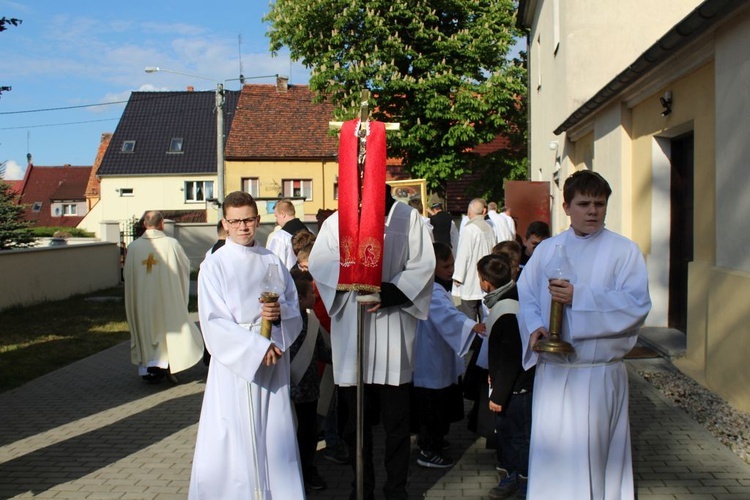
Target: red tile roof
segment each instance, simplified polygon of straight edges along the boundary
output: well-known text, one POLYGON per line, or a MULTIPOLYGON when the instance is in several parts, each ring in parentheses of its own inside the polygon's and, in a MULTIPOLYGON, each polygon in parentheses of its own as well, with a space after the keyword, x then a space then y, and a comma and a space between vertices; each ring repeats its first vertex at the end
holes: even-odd
POLYGON ((113 135, 112 133, 103 133, 101 137, 100 143, 94 163, 93 167, 91 170, 85 193, 87 200, 89 200, 89 208, 99 200, 100 196, 100 181, 97 177, 96 174, 113 135))
POLYGON ((334 134, 329 134, 328 122, 333 120, 333 106, 328 103, 312 103, 314 95, 307 86, 290 85, 286 91, 278 91, 276 85, 245 84, 242 89, 232 126, 226 146, 226 159, 231 160, 249 159, 258 160, 290 160, 335 159, 338 149, 338 137, 334 134))
POLYGON ((7 180, 3 179, 4 182, 10 185, 11 189, 11 191, 17 194, 20 194, 22 190, 23 186, 23 180, 7 180))
POLYGON ((25 220, 32 222, 36 226, 51 226, 74 227, 83 219, 84 214, 77 216, 53 216, 51 212, 51 201, 84 201, 86 187, 92 166, 73 166, 67 165, 60 167, 38 166, 29 163, 24 178, 21 199, 21 203, 27 205, 24 216, 25 220), (38 202, 42 203, 39 211, 33 211, 33 205, 38 202))

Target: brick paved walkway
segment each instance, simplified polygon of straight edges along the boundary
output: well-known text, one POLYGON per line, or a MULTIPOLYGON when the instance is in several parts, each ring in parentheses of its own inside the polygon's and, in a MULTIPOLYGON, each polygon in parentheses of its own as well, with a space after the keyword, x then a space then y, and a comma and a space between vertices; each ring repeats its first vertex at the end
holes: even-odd
MULTIPOLYGON (((146 385, 136 374, 136 368, 129 364, 128 343, 124 343, 38 379, 18 389, 0 394, 0 498, 112 499, 184 499, 187 495, 192 457, 206 371, 202 364, 180 374, 181 384, 146 385)), ((750 499, 750 468, 632 370, 634 365, 648 369, 668 369, 668 362, 631 361, 631 412, 635 470, 639 500, 688 499, 750 499)), ((409 488, 413 499, 481 498, 496 483, 493 454, 461 423, 455 424, 448 438, 452 443, 451 455, 458 460, 456 466, 446 471, 411 466, 409 488)), ((319 470, 330 486, 326 491, 310 493, 310 498, 346 500, 353 475, 350 466, 334 464, 318 456, 319 470)), ((378 488, 382 485, 383 473, 378 458, 378 488)), ((382 444, 382 435, 376 434, 376 443, 382 444)))

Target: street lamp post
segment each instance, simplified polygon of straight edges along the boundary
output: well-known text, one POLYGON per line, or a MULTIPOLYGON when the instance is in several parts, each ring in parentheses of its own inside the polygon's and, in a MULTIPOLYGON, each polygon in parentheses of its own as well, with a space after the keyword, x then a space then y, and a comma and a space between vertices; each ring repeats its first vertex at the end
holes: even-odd
POLYGON ((224 106, 225 102, 224 95, 224 85, 210 78, 197 75, 169 70, 158 67, 146 67, 145 72, 149 73, 164 72, 212 81, 216 83, 215 97, 216 123, 217 174, 217 183, 216 198, 220 208, 223 204, 224 198, 224 173, 225 169, 224 146, 224 106))

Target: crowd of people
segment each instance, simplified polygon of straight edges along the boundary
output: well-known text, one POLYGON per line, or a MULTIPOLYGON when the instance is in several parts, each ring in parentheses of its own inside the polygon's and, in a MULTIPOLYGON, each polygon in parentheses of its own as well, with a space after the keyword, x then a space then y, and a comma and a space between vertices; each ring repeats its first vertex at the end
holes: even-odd
POLYGON ((383 495, 387 499, 407 499, 412 434, 419 448, 417 466, 444 469, 455 465, 446 439, 451 425, 463 421, 495 450, 498 484, 488 492, 489 498, 634 499, 629 429, 627 375, 622 360, 636 342, 638 330, 650 308, 645 262, 635 243, 603 227, 611 188, 601 175, 584 169, 565 181, 563 209, 570 218, 570 228, 553 237, 546 221, 528 223, 524 238, 517 234, 510 208, 472 199, 459 229, 440 203, 431 204, 426 218, 419 206, 395 202, 387 186, 383 203, 382 279, 378 293, 338 287, 343 254, 339 212, 333 212, 312 231, 296 217, 293 203, 281 199, 274 209, 277 227, 263 248, 255 239, 260 220, 256 202, 249 194, 237 191, 226 196, 218 232, 221 243, 208 250, 198 276, 199 333, 187 318, 187 293, 175 296, 186 280, 185 259, 179 243, 163 234, 159 212, 148 212, 145 238, 130 245, 124 267, 128 320, 133 338, 132 360, 145 380, 154 384, 196 363, 203 354, 208 371, 190 482, 190 498, 304 498, 307 492, 328 487, 316 466, 316 455, 356 469, 356 458, 361 456, 362 486, 352 482, 352 499, 360 486, 367 500, 376 497, 372 426, 382 425, 385 435, 383 495), (561 337, 575 348, 572 354, 534 350, 537 343, 549 336, 551 302, 565 305, 561 337), (570 280, 550 279, 547 266, 559 245, 566 246, 575 276, 570 280), (357 422, 358 382, 364 385, 361 422, 357 422), (463 414, 465 398, 474 401, 468 415, 463 414), (358 336, 364 349, 360 365, 357 353, 358 336), (357 448, 358 425, 362 425, 362 448, 357 448), (322 435, 326 449, 315 454, 322 435))

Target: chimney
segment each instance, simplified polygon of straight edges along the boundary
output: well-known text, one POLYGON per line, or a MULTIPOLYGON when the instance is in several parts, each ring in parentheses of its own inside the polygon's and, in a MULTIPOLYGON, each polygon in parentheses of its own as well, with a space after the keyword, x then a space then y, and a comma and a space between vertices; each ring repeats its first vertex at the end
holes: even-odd
POLYGON ((277 92, 287 92, 288 90, 288 77, 284 76, 277 76, 277 92))
POLYGON ((194 86, 188 86, 187 88, 187 92, 193 92, 194 90, 194 86))

